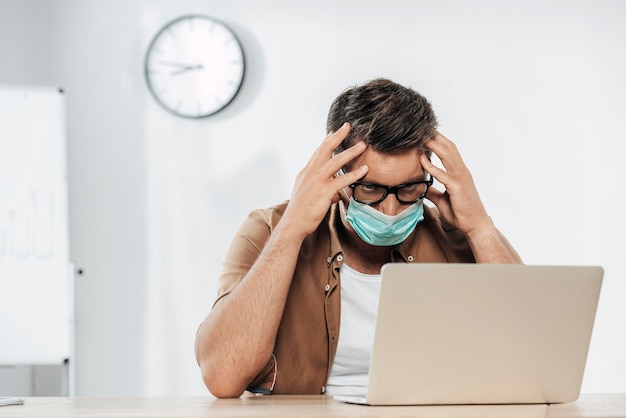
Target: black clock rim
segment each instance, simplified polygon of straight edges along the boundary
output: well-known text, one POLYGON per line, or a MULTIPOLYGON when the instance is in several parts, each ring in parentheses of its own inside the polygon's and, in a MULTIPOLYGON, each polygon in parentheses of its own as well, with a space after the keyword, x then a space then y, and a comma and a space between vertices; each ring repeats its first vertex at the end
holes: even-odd
POLYGON ((237 35, 228 24, 221 20, 211 16, 203 14, 186 14, 169 21, 159 29, 152 38, 146 50, 143 61, 144 73, 144 79, 149 90, 152 96, 160 106, 173 115, 189 119, 203 119, 216 114, 220 112, 230 105, 238 95, 243 85, 246 78, 246 69, 247 65, 245 51, 241 42, 237 35), (225 27, 231 34, 237 43, 242 55, 242 72, 241 79, 232 97, 220 107, 211 112, 199 115, 190 115, 177 112, 166 105, 162 101, 158 96, 150 83, 148 75, 148 58, 153 47, 156 41, 160 36, 164 32, 173 25, 183 20, 191 19, 196 18, 206 19, 221 25, 225 27))

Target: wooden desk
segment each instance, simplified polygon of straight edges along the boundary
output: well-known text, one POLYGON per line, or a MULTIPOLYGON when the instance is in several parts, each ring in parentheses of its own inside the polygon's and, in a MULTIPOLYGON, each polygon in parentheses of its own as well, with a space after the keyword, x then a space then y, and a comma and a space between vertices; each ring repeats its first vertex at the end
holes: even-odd
POLYGON ((141 398, 66 398, 62 397, 48 398, 24 398, 25 405, 0 407, 0 417, 23 418, 144 418, 148 417, 179 418, 222 417, 435 417, 461 417, 465 418, 482 417, 522 417, 526 418, 545 417, 591 417, 595 418, 608 417, 626 417, 626 394, 583 394, 578 401, 570 404, 548 405, 508 405, 428 406, 369 407, 342 403, 325 396, 252 396, 235 399, 214 399, 210 397, 141 398))

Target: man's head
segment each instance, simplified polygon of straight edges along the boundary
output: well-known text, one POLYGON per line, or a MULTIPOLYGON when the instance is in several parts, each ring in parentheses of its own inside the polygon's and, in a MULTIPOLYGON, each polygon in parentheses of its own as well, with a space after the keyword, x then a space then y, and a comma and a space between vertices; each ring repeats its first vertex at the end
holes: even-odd
POLYGON ((425 149, 424 144, 436 135, 437 120, 430 104, 423 96, 413 90, 386 79, 379 78, 371 81, 364 85, 352 87, 346 90, 335 99, 329 111, 327 122, 327 133, 335 132, 346 122, 351 123, 351 130, 348 136, 335 151, 339 152, 348 148, 360 140, 365 141, 368 146, 379 152, 386 154, 401 153, 409 150, 420 149, 425 149))

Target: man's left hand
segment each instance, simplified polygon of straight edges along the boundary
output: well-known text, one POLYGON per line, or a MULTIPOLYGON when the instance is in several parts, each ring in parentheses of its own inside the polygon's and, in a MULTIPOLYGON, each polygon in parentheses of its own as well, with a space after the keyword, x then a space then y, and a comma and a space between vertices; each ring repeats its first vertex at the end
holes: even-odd
POLYGON ((438 181, 446 187, 444 193, 433 187, 429 188, 426 198, 435 204, 446 221, 455 226, 469 236, 486 228, 493 228, 491 221, 483 205, 470 172, 463 161, 456 145, 438 131, 433 139, 426 143, 426 147, 434 152, 442 162, 443 168, 437 167, 423 154, 420 160, 424 169, 438 181))

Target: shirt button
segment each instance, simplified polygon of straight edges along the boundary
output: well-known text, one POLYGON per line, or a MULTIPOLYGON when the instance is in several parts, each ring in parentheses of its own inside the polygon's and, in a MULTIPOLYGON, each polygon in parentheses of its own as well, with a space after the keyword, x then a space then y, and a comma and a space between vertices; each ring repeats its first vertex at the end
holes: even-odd
POLYGON ((411 262, 414 260, 413 256, 408 256, 408 261, 411 262))
POLYGON ((329 258, 328 256, 327 261, 329 264, 332 260, 332 258, 330 257, 329 258))
POLYGON ((325 287, 325 291, 328 292, 330 290, 330 286, 328 283, 325 287))
POLYGON ((337 258, 337 259, 340 263, 343 259, 343 256, 342 255, 338 255, 337 258))

